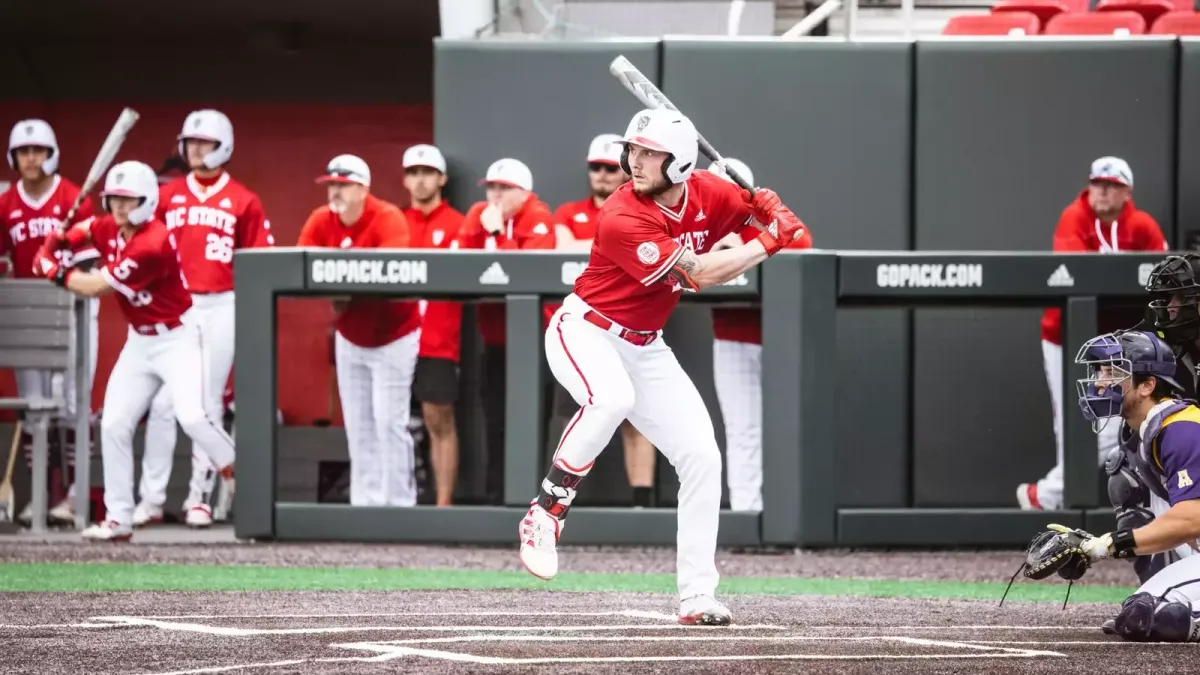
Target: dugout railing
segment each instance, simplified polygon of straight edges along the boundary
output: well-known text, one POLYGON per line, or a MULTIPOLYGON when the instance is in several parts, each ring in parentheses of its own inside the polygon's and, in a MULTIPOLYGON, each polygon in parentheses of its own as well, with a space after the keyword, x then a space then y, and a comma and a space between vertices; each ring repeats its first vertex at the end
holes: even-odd
MULTIPOLYGON (((1111 509, 1099 502, 1096 438, 1074 405, 1075 351, 1096 332, 1098 298, 1141 298, 1150 269, 1163 256, 1029 253, 812 252, 779 254, 738 280, 688 299, 762 303, 763 328, 763 504, 762 514, 721 512, 720 542, 724 546, 1022 545, 1048 521, 1100 530, 1112 524, 1111 509), (1059 306, 1064 308, 1065 510, 1027 513, 1015 508, 840 508, 835 480, 834 396, 808 383, 837 381, 835 316, 839 306, 939 307, 944 306, 1015 307, 1059 306), (1060 272, 1054 284, 1048 281, 1062 265, 1068 270, 1069 284, 1060 272)), ((424 542, 488 544, 509 543, 542 474, 542 300, 563 297, 587 261, 580 254, 386 250, 366 251, 285 248, 236 252, 237 318, 235 385, 238 413, 238 488, 235 507, 236 536, 246 539, 424 542), (277 501, 277 298, 358 295, 436 298, 502 298, 507 307, 507 353, 504 506, 372 507, 277 501), (504 274, 483 274, 497 264, 504 274)), ((577 506, 564 544, 675 544, 676 510, 577 506)), ((911 457, 911 448, 897 443, 896 451, 911 457)), ((965 403, 961 414, 977 414, 965 403)))

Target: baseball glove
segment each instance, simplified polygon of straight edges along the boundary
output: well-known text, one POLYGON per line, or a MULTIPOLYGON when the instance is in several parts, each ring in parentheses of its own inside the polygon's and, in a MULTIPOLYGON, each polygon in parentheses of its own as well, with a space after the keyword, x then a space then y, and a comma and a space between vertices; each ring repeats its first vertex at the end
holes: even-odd
POLYGON ((1090 566, 1091 560, 1081 545, 1091 536, 1076 530, 1071 530, 1065 528, 1041 532, 1032 540, 1027 548, 1024 575, 1032 580, 1042 580, 1057 572, 1061 578, 1071 581, 1081 578, 1090 566))

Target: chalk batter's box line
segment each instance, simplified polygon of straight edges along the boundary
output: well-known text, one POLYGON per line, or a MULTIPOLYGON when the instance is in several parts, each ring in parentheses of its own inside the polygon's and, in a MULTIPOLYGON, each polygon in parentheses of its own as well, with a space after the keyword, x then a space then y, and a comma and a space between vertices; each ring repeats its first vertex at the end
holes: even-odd
MULTIPOLYGON (((822 654, 641 656, 587 657, 495 657, 432 649, 424 649, 398 645, 394 643, 373 643, 365 642, 333 645, 337 647, 393 654, 395 658, 410 656, 487 665, 581 664, 586 663, 702 662, 723 661, 805 661, 924 660, 978 658, 1011 658, 1068 657, 1063 653, 1051 651, 980 645, 962 642, 893 636, 815 638, 811 636, 792 636, 798 641, 855 642, 868 640, 958 650, 955 654, 862 654, 856 655, 822 654)), ((428 642, 487 642, 489 636, 464 636, 463 639, 446 638, 423 641, 412 640, 405 643, 428 642)), ((697 636, 685 639, 715 642, 719 636, 704 637, 697 636)), ((757 638, 740 636, 723 638, 727 640, 753 641, 757 638)), ((498 637, 492 641, 517 641, 521 638, 498 637)), ((760 641, 766 640, 783 641, 789 638, 781 637, 756 639, 760 641)), ((637 637, 625 637, 624 641, 647 641, 637 637)), ((654 642, 661 638, 649 638, 654 642)))

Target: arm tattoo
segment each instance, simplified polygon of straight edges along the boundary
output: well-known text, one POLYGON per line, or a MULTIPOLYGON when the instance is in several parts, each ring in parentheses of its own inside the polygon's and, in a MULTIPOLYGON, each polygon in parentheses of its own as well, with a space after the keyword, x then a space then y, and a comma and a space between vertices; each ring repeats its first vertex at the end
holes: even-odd
POLYGON ((698 285, 693 281, 693 277, 704 268, 704 264, 695 253, 692 249, 685 248, 682 254, 670 270, 669 273, 680 285, 687 289, 694 291, 699 291, 698 285))

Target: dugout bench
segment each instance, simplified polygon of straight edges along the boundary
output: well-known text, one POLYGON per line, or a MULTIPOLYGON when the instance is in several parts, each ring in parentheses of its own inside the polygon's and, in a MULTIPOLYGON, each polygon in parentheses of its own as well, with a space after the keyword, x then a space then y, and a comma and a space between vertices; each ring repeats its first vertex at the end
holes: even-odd
MULTIPOLYGON (((686 298, 690 301, 761 303, 763 319, 763 440, 763 514, 722 511, 719 540, 721 546, 1021 546, 1048 521, 1103 531, 1112 527, 1111 508, 1099 502, 1095 436, 1073 404, 1077 369, 1072 360, 1082 342, 1096 334, 1098 297, 1144 298, 1146 277, 1163 255, 1123 254, 839 252, 784 252, 731 283, 686 298), (836 381, 836 313, 838 306, 1027 306, 1063 306, 1065 511, 1024 513, 1017 508, 839 508, 834 480, 834 399, 823 390, 802 383, 836 381)), ((585 255, 550 252, 352 250, 277 248, 236 252, 237 320, 235 386, 239 415, 236 535, 244 539, 509 544, 546 467, 542 465, 542 300, 563 297, 587 263, 585 255), (366 507, 277 501, 276 299, 286 296, 350 295, 468 299, 503 297, 508 310, 504 506, 366 507)), ((676 510, 587 507, 574 507, 568 543, 578 545, 675 545, 676 510)))
MULTIPOLYGON (((89 320, 87 304, 84 300, 43 280, 0 279, 0 368, 48 370, 65 379, 73 367, 75 378, 76 439, 77 457, 75 476, 75 527, 81 530, 86 526, 90 509, 89 467, 91 391, 90 370, 87 365, 91 337, 87 328, 89 320)), ((45 398, 23 398, 19 396, 0 399, 0 409, 14 410, 22 415, 24 424, 32 431, 31 531, 36 534, 45 533, 48 505, 49 426, 52 418, 67 411, 67 401, 59 397, 45 398)), ((3 442, 4 450, 13 452, 15 457, 4 454, 4 461, 23 463, 22 452, 16 441, 20 437, 14 434, 14 443, 3 442)))

